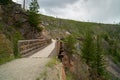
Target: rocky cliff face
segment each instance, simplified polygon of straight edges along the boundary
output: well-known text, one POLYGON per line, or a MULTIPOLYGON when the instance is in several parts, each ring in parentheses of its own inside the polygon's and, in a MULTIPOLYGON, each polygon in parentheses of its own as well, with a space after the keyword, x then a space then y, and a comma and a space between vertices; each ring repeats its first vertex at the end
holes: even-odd
POLYGON ((31 39, 35 39, 43 37, 44 39, 44 35, 41 34, 43 33, 39 31, 33 26, 31 26, 28 19, 29 19, 27 11, 26 11, 22 9, 20 4, 17 4, 12 2, 12 3, 5 5, 0 5, 0 63, 1 64, 5 62, 10 60, 11 58, 11 54, 14 57, 19 56, 18 49, 17 44, 18 46, 18 40, 19 40, 26 39, 24 40, 31 39), (8 50, 8 47, 5 47, 7 46, 9 45, 9 49, 11 50, 8 50), (7 42, 5 46, 5 44, 5 41, 9 42, 8 43, 7 42), (3 36, 1 36, 2 35, 4 35, 4 38, 3 40, 3 36), (7 53, 6 51, 7 50, 7 53))
POLYGON ((33 25, 32 27, 28 21, 28 13, 24 10, 22 9, 20 4, 10 3, 12 4, 4 5, 0 5, 0 22, 5 24, 9 26, 14 26, 16 30, 20 32, 25 39, 34 39, 39 37, 41 33, 38 31, 37 30, 33 25))

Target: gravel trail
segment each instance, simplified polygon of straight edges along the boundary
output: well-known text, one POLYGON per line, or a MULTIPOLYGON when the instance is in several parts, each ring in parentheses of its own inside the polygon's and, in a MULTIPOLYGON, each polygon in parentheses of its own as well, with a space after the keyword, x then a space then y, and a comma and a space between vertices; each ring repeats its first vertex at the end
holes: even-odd
POLYGON ((38 57, 36 58, 41 57, 43 58, 44 56, 44 58, 49 56, 51 52, 55 49, 56 40, 52 40, 52 43, 43 49, 29 57, 34 58, 38 57))
POLYGON ((52 51, 55 47, 55 45, 56 41, 54 40, 52 40, 52 43, 45 48, 31 56, 30 57, 17 59, 2 65, 0 65, 0 80, 35 80, 39 77, 41 72, 43 72, 43 70, 44 70, 46 66, 45 66, 48 62, 50 59, 49 57, 48 59, 48 57, 52 51))

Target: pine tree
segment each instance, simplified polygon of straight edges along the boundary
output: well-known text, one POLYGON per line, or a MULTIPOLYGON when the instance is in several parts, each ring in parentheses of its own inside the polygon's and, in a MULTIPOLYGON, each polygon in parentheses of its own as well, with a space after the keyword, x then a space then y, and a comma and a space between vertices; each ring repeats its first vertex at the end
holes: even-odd
POLYGON ((71 55, 74 54, 75 48, 76 50, 75 46, 76 42, 75 38, 71 35, 70 35, 66 37, 64 41, 66 47, 66 51, 71 55))
POLYGON ((37 1, 38 0, 32 0, 30 4, 29 10, 32 12, 36 13, 40 12, 37 10, 39 9, 39 5, 37 1))
POLYGON ((65 45, 65 51, 67 51, 69 59, 69 64, 70 62, 70 60, 73 55, 74 54, 75 54, 76 49, 75 45, 76 43, 76 39, 71 35, 70 35, 66 37, 64 41, 65 45))
POLYGON ((101 78, 100 79, 104 76, 104 65, 103 56, 103 52, 101 42, 100 36, 98 36, 94 38, 93 38, 91 33, 90 32, 86 34, 85 39, 83 43, 82 52, 82 54, 83 60, 84 58, 86 63, 89 67, 90 76, 91 80, 93 80, 97 78, 101 78))
POLYGON ((37 1, 38 0, 32 0, 30 4, 30 5, 28 13, 29 15, 28 14, 29 18, 28 20, 31 25, 32 26, 36 27, 39 31, 43 30, 39 27, 38 26, 39 22, 40 24, 40 15, 38 13, 39 5, 37 1))
POLYGON ((103 55, 103 51, 101 43, 101 39, 99 35, 98 35, 95 41, 95 50, 93 63, 93 67, 97 74, 100 76, 104 75, 104 62, 103 55))
POLYGON ((87 65, 91 66, 91 62, 92 62, 94 55, 93 57, 94 50, 95 52, 94 47, 94 42, 92 36, 92 35, 88 30, 88 33, 87 33, 83 42, 82 49, 82 56, 84 60, 85 58, 85 63, 86 61, 87 65))

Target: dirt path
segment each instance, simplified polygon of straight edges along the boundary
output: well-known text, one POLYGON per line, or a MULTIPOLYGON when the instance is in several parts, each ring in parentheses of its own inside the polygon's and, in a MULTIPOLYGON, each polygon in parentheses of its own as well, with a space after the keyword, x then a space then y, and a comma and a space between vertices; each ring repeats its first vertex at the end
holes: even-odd
POLYGON ((42 71, 45 66, 45 64, 50 60, 48 58, 44 59, 46 58, 41 59, 39 58, 23 58, 21 59, 17 59, 1 66, 0 67, 0 80, 36 80, 37 77, 39 77, 39 73, 42 72, 42 71))
POLYGON ((7 63, 0 66, 0 80, 35 80, 39 77, 41 72, 43 72, 43 71, 46 66, 45 66, 48 62, 50 59, 51 58, 47 58, 55 47, 55 45, 56 41, 54 39, 53 42, 48 46, 42 50, 31 56, 30 57, 17 59, 7 63))

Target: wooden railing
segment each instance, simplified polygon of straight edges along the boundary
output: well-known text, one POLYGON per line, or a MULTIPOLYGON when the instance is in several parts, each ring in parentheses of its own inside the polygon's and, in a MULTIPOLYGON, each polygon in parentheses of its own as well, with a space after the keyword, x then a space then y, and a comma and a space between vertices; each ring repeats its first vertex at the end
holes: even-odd
POLYGON ((18 50, 21 56, 22 55, 26 55, 30 53, 33 53, 37 51, 51 43, 51 39, 35 39, 31 40, 19 40, 18 43, 18 50))
POLYGON ((60 51, 60 42, 61 41, 57 40, 55 46, 54 50, 53 50, 49 56, 50 57, 58 56, 58 55, 60 51))

